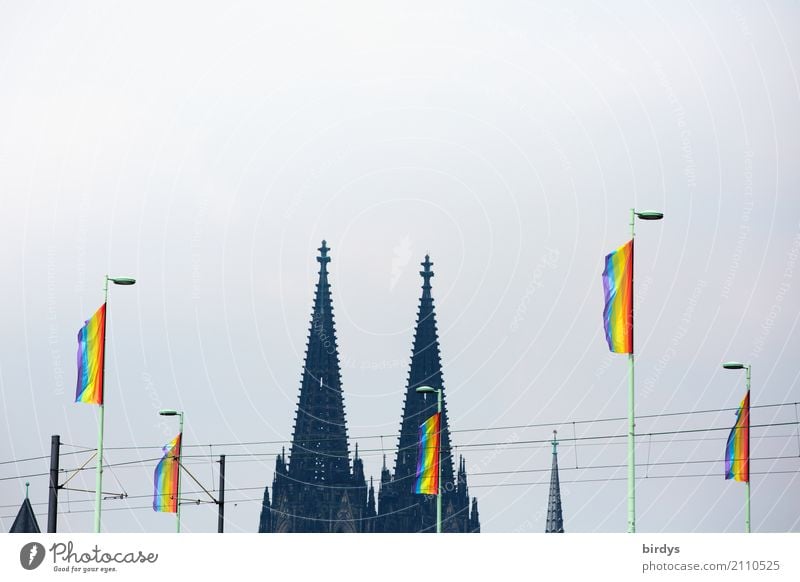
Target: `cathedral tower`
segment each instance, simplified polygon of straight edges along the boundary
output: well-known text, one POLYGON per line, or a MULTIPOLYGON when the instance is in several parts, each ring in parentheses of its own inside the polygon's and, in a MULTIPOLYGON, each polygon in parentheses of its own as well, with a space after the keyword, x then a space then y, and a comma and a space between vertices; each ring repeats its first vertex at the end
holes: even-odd
POLYGON ((454 469, 446 402, 447 392, 444 387, 433 298, 431 293, 432 263, 426 254, 420 273, 423 282, 401 424, 394 474, 384 466, 381 477, 378 508, 377 531, 390 532, 436 532, 436 497, 414 494, 419 426, 437 410, 436 394, 418 394, 415 388, 428 385, 442 390, 441 463, 443 532, 467 532, 480 531, 476 499, 470 504, 467 486, 466 463, 460 458, 457 475, 454 469))
POLYGON ((351 467, 348 444, 338 349, 332 307, 331 289, 328 279, 329 248, 323 240, 318 259, 320 268, 309 332, 289 459, 283 453, 277 457, 271 502, 266 490, 258 532, 354 532, 371 531, 374 523, 374 492, 367 485, 357 450, 351 467))

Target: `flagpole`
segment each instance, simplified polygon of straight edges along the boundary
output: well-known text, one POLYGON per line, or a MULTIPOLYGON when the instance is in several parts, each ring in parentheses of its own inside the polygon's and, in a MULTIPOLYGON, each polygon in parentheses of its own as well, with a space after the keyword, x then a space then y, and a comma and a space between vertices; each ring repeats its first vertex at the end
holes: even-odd
POLYGON ((750 493, 751 489, 750 484, 751 477, 750 466, 750 416, 751 364, 734 361, 722 363, 723 368, 729 370, 746 370, 746 395, 737 413, 737 420, 728 439, 729 445, 732 439, 734 443, 730 449, 726 448, 726 480, 731 478, 738 481, 746 474, 745 487, 746 500, 745 505, 745 533, 751 533, 750 493), (746 458, 738 457, 740 453, 737 449, 737 443, 741 445, 740 435, 742 430, 746 431, 746 458), (746 423, 742 423, 742 419, 746 419, 746 423), (744 408, 746 403, 746 411, 744 408))
MULTIPOLYGON (((418 386, 415 391, 420 394, 424 394, 437 393, 437 413, 438 417, 437 438, 438 442, 436 456, 437 463, 436 518, 436 533, 442 533, 442 496, 443 490, 441 477, 442 471, 441 465, 442 457, 442 388, 434 388, 430 386, 418 386)), ((424 449, 420 449, 420 463, 423 463, 423 453, 427 460, 427 454, 424 449)), ((420 427, 420 448, 424 441, 422 434, 423 424, 420 427)), ((424 493, 430 495, 429 487, 426 487, 424 493)), ((420 472, 417 475, 417 485, 419 486, 420 472)), ((429 421, 434 417, 430 417, 426 423, 429 421)))
POLYGON ((748 471, 748 478, 746 484, 746 533, 751 533, 751 494, 751 477, 752 473, 750 469, 750 416, 751 402, 749 396, 750 396, 751 380, 751 365, 748 364, 746 368, 746 386, 748 407, 747 416, 748 421, 747 432, 748 445, 747 450, 748 457, 747 461, 748 471))
POLYGON ((105 317, 104 321, 102 355, 103 362, 101 374, 101 382, 102 388, 99 406, 98 437, 96 479, 94 523, 94 533, 100 533, 101 529, 102 480, 103 472, 103 451, 104 429, 104 408, 106 388, 105 383, 106 349, 106 338, 108 326, 108 307, 107 309, 108 298, 109 282, 119 285, 129 286, 135 284, 135 279, 127 277, 120 277, 110 278, 106 273, 104 288, 104 297, 105 317))
POLYGON ((439 415, 438 430, 438 456, 437 463, 438 475, 437 479, 438 483, 437 500, 437 533, 442 533, 442 486, 441 475, 442 471, 441 466, 442 456, 441 452, 442 446, 441 430, 442 426, 442 420, 441 416, 442 410, 442 389, 441 387, 436 390, 437 394, 437 411, 439 415))
MULTIPOLYGON (((634 357, 633 340, 635 336, 633 312, 634 267, 635 249, 632 248, 633 254, 631 262, 631 351, 628 358, 629 368, 628 407, 628 477, 627 481, 628 487, 628 533, 635 533, 636 529, 635 494, 635 411, 634 402, 635 394, 634 371, 634 357)), ((630 222, 631 232, 631 240, 635 239, 635 209, 631 207, 631 218, 630 222)))
POLYGON ((100 533, 101 529, 102 478, 103 474, 103 456, 104 422, 105 380, 106 342, 106 335, 108 319, 108 288, 109 276, 105 275, 104 293, 105 317, 103 333, 103 349, 102 388, 102 395, 99 409, 97 458, 95 502, 94 523, 94 533, 100 533))
POLYGON ((181 480, 181 472, 182 456, 183 442, 184 412, 179 412, 179 424, 180 446, 178 452, 178 458, 176 461, 178 465, 177 469, 178 473, 177 478, 177 489, 176 512, 177 522, 176 533, 180 533, 181 529, 180 504, 181 480))

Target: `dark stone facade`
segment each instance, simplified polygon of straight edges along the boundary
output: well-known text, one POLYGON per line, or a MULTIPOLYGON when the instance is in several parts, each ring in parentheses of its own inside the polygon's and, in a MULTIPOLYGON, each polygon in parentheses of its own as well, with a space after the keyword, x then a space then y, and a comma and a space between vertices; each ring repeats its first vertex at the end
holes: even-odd
MULTIPOLYGON (((435 532, 436 496, 424 496, 413 493, 416 467, 418 426, 436 411, 436 399, 415 392, 416 387, 424 385, 444 388, 430 281, 432 264, 427 256, 421 272, 424 281, 405 402, 394 475, 383 464, 379 500, 380 513, 376 512, 376 496, 372 481, 367 484, 357 445, 351 468, 341 382, 340 366, 327 268, 329 250, 324 240, 317 258, 320 267, 289 459, 283 453, 277 457, 272 492, 265 490, 258 532, 435 532)), ((460 458, 457 474, 454 470, 446 408, 443 403, 442 435, 443 528, 444 532, 480 532, 477 501, 469 499, 465 463, 460 458)))

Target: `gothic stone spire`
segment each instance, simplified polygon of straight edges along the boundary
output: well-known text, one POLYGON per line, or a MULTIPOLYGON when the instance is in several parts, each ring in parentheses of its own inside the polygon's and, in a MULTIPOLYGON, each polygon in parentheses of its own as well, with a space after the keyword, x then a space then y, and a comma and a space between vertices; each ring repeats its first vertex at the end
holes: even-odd
MULTIPOLYGON (((323 240, 317 259, 320 266, 301 382, 300 391, 288 463, 283 453, 277 458, 270 511, 265 514, 258 530, 276 532, 361 532, 368 493, 361 460, 356 458, 353 472, 350 464, 338 350, 334 323, 330 285, 328 279, 329 248, 323 240)), ((265 490, 265 504, 269 500, 265 490)))
POLYGON ((558 443, 556 437, 558 432, 553 430, 553 438, 552 465, 550 486, 548 502, 547 517, 545 533, 564 533, 561 498, 558 469, 557 447, 558 443))
POLYGON ((334 484, 349 481, 350 471, 338 349, 335 332, 330 285, 328 281, 327 265, 330 261, 327 244, 323 239, 317 260, 320 264, 319 279, 317 286, 309 333, 288 469, 290 478, 306 484, 334 484))
POLYGON ((420 272, 423 282, 412 354, 411 365, 408 379, 394 479, 407 481, 409 492, 412 488, 416 469, 417 443, 419 425, 436 412, 436 394, 420 394, 415 391, 417 387, 428 385, 442 390, 442 486, 447 490, 452 490, 454 483, 453 461, 451 454, 449 428, 446 409, 446 394, 442 372, 436 319, 431 291, 431 279, 434 275, 429 255, 426 255, 420 272))
POLYGON ((381 531, 404 532, 435 531, 435 500, 433 496, 428 497, 414 494, 413 490, 416 472, 418 431, 420 424, 437 411, 437 394, 418 394, 415 388, 426 385, 442 390, 442 487, 445 492, 443 502, 445 510, 443 531, 468 531, 469 501, 466 495, 466 472, 456 481, 452 456, 446 401, 447 392, 444 386, 434 305, 431 290, 431 280, 434 274, 430 257, 426 255, 419 273, 423 280, 409 374, 407 384, 394 475, 390 482, 388 471, 383 471, 379 499, 379 522, 381 531))

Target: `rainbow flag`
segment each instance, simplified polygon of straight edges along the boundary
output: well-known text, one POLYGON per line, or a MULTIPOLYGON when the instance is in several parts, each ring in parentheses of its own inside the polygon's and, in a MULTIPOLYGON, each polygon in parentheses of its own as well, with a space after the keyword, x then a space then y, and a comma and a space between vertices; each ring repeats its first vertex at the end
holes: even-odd
POLYGON ((749 451, 750 407, 750 395, 749 390, 741 403, 737 413, 737 420, 730 433, 726 444, 725 465, 725 480, 732 479, 743 482, 749 482, 749 465, 750 455, 749 451))
POLYGON ((105 338, 106 320, 106 304, 104 303, 78 332, 78 350, 77 355, 78 373, 75 402, 89 403, 103 405, 103 377, 105 338))
POLYGON ((633 353, 633 239, 629 242, 607 255, 605 259, 605 269, 603 273, 603 280, 605 300, 605 306, 603 315, 606 338, 610 351, 617 353, 633 353))
POLYGON ((163 448, 164 455, 157 465, 154 474, 154 492, 153 507, 154 511, 176 513, 178 508, 178 493, 179 461, 181 454, 181 446, 182 434, 179 434, 163 448))
POLYGON ((419 450, 416 474, 415 493, 434 495, 439 493, 439 468, 440 446, 440 414, 436 413, 419 426, 419 450))

